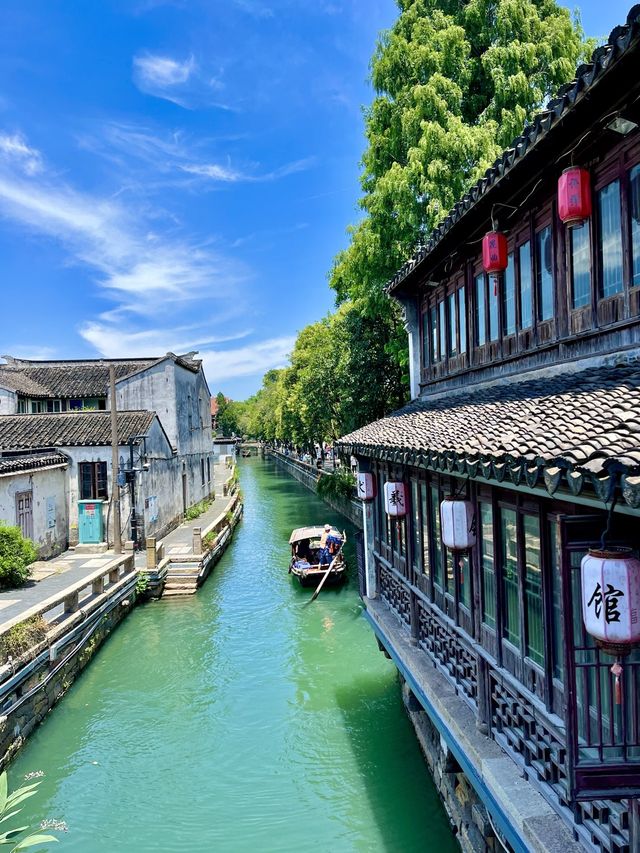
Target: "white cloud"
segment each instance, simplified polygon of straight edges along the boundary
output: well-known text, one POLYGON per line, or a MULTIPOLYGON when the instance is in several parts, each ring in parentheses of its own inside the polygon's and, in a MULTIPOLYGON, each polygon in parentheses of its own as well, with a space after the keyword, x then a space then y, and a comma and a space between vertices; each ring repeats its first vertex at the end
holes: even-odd
POLYGON ((286 336, 270 339, 235 349, 215 350, 205 350, 200 353, 209 384, 214 386, 224 380, 240 377, 253 376, 260 376, 270 369, 283 367, 287 365, 289 355, 293 348, 295 338, 286 336))
POLYGON ((133 57, 133 75, 134 81, 138 88, 145 93, 171 101, 181 106, 190 108, 185 97, 186 93, 185 87, 196 70, 196 64, 193 55, 182 62, 167 56, 146 54, 133 57))
POLYGON ((26 175, 34 175, 39 173, 43 170, 42 155, 38 150, 29 146, 23 136, 17 133, 12 135, 0 134, 0 155, 6 162, 17 165, 26 175))
POLYGON ((93 346, 104 358, 118 358, 125 354, 129 357, 143 357, 163 354, 168 351, 183 353, 246 338, 250 333, 250 329, 233 334, 216 336, 207 334, 201 326, 186 325, 173 328, 156 328, 144 330, 127 330, 120 327, 116 330, 114 326, 104 322, 89 321, 82 325, 79 330, 82 337, 93 346))
POLYGON ((56 354, 56 350, 52 347, 40 346, 30 346, 21 344, 17 345, 5 344, 2 351, 15 358, 30 360, 51 360, 55 358, 56 354))
POLYGON ((309 169, 316 163, 316 158, 310 157, 290 162, 269 172, 254 174, 239 171, 217 164, 183 164, 179 166, 182 171, 215 181, 224 182, 269 182, 309 169))
POLYGON ((187 82, 195 68, 195 61, 192 55, 182 63, 169 57, 147 55, 135 57, 133 61, 134 69, 140 83, 147 86, 162 87, 168 87, 187 82))
POLYGON ((240 264, 233 263, 221 254, 170 234, 150 237, 149 221, 155 211, 138 212, 117 202, 78 192, 66 185, 44 180, 28 180, 18 177, 0 161, 0 214, 26 226, 33 232, 54 238, 63 244, 72 260, 92 268, 97 282, 117 304, 116 312, 144 314, 150 316, 175 311, 176 307, 202 297, 217 300, 228 299, 247 274, 240 264))

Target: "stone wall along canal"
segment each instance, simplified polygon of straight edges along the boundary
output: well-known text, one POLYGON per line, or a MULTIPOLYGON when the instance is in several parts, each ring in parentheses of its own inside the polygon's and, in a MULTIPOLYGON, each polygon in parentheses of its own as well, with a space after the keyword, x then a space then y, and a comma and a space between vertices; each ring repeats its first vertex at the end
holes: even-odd
POLYGON ((357 597, 353 546, 346 551, 353 568, 350 584, 339 590, 323 591, 314 605, 304 606, 311 593, 299 589, 287 572, 290 529, 311 521, 346 523, 297 482, 277 471, 274 464, 251 458, 240 465, 246 515, 229 549, 200 593, 186 600, 161 601, 138 608, 114 634, 8 769, 15 786, 25 772, 42 769, 47 774, 37 796, 25 803, 24 817, 65 819, 70 828, 58 849, 86 853, 198 851, 384 851, 449 853, 457 848, 403 708, 395 668, 378 651, 357 597))

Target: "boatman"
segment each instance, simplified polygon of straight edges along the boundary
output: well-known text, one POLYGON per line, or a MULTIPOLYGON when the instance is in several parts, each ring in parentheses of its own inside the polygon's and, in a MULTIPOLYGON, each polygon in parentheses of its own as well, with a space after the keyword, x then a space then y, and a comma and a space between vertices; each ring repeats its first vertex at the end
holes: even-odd
POLYGON ((323 533, 320 540, 319 561, 319 565, 327 565, 332 561, 327 543, 331 530, 331 526, 329 524, 325 524, 323 533))

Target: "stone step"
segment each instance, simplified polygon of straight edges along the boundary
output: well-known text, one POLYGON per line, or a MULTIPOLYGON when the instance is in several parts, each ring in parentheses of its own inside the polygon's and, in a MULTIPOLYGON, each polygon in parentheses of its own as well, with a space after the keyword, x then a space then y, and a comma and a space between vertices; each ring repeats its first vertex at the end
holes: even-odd
POLYGON ((163 593, 163 597, 174 597, 192 595, 196 594, 197 590, 196 587, 185 589, 174 589, 165 587, 165 589, 163 593))
POLYGON ((166 577, 166 582, 171 583, 197 583, 199 576, 196 572, 188 575, 183 575, 177 576, 169 573, 166 577))

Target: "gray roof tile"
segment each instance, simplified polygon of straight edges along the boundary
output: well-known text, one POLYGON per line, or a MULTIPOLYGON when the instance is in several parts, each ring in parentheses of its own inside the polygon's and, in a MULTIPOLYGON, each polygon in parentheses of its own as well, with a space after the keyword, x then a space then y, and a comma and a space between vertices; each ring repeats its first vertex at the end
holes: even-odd
MULTIPOLYGON (((105 446, 111 444, 111 427, 110 412, 70 412, 58 414, 12 415, 0 416, 0 449, 10 450, 92 445, 97 446, 105 446)), ((154 412, 142 411, 124 411, 117 414, 119 444, 126 444, 133 435, 146 434, 156 416, 154 412)))

